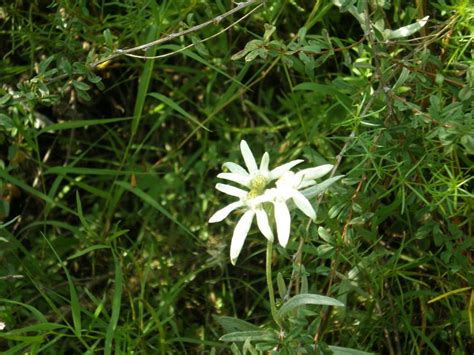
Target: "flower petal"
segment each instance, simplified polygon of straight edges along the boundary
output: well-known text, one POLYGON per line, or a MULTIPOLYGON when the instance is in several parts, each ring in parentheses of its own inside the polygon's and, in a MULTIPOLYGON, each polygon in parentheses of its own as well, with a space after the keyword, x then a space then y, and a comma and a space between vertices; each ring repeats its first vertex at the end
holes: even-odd
POLYGON ((297 207, 306 215, 313 220, 316 218, 316 214, 311 204, 307 198, 300 192, 294 189, 292 198, 297 207))
POLYGON ((270 241, 273 241, 274 237, 273 238, 273 233, 271 229, 266 211, 262 208, 257 208, 256 211, 257 222, 259 229, 264 236, 270 241))
POLYGON ((251 175, 257 172, 258 170, 257 164, 253 155, 246 141, 242 140, 240 144, 241 152, 248 170, 251 175))
POLYGON ((229 195, 234 196, 240 198, 245 198, 247 195, 247 191, 245 191, 236 187, 230 185, 218 183, 217 185, 216 183, 216 189, 220 191, 229 195))
POLYGON ((209 220, 209 223, 214 223, 219 222, 226 218, 232 211, 244 205, 241 201, 236 201, 238 202, 234 202, 219 210, 212 215, 209 220))
POLYGON ((251 210, 247 210, 242 216, 238 222, 234 230, 231 243, 230 252, 231 264, 235 265, 237 259, 240 253, 246 238, 250 229, 253 218, 256 213, 251 210))
POLYGON ((251 180, 249 176, 248 175, 246 176, 241 174, 235 173, 221 173, 216 176, 219 178, 229 180, 247 187, 249 186, 251 180))
POLYGON ((290 213, 287 206, 285 202, 276 202, 274 206, 275 206, 275 222, 276 220, 278 238, 279 242, 282 247, 286 247, 289 239, 290 230, 291 222, 291 218, 290 213))
POLYGON ((260 165, 260 173, 264 175, 265 177, 268 173, 269 159, 269 154, 266 152, 265 152, 262 157, 262 159, 260 165))
POLYGON ((232 162, 227 162, 223 164, 223 168, 224 167, 230 170, 231 173, 234 173, 244 175, 249 175, 247 171, 244 168, 237 164, 232 162))
POLYGON ((271 171, 270 172, 269 176, 270 180, 272 180, 280 178, 284 173, 288 171, 295 166, 304 161, 300 159, 296 160, 294 160, 290 162, 277 167, 271 171))
POLYGON ((297 175, 301 175, 303 176, 303 180, 313 180, 321 177, 325 175, 331 171, 334 165, 330 164, 326 164, 321 166, 305 169, 304 169, 298 172, 297 175))

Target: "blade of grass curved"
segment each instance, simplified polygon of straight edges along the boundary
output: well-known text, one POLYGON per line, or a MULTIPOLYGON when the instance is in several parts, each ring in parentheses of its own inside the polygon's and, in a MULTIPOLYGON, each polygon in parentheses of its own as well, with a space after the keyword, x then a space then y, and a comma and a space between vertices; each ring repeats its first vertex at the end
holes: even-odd
POLYGON ((187 234, 198 241, 200 239, 194 235, 186 226, 181 223, 174 217, 165 209, 154 199, 141 189, 137 187, 132 187, 128 182, 122 181, 118 181, 114 183, 123 188, 141 198, 141 199, 152 207, 156 209, 168 218, 179 227, 187 234))
POLYGON ((150 96, 159 100, 171 108, 200 127, 208 131, 211 131, 203 125, 199 120, 187 112, 178 104, 174 101, 167 97, 161 94, 157 93, 149 93, 150 96))
POLYGON ((73 210, 58 202, 53 199, 47 195, 41 192, 30 186, 24 182, 10 175, 4 170, 0 170, 0 177, 23 190, 28 193, 44 201, 48 204, 52 206, 60 207, 65 211, 72 214, 72 215, 77 216, 77 213, 73 210))
POLYGON ((77 120, 58 123, 50 125, 40 130, 37 134, 39 135, 46 132, 50 133, 56 131, 87 127, 89 126, 100 125, 125 121, 133 119, 131 117, 122 117, 118 118, 97 119, 85 120, 77 120))
POLYGON ((65 273, 67 278, 70 294, 71 301, 70 301, 72 317, 73 317, 74 331, 75 335, 79 338, 83 337, 81 333, 82 328, 81 319, 80 309, 80 305, 78 296, 76 288, 67 268, 65 267, 64 263, 60 257, 57 253, 55 249, 46 236, 42 234, 43 237, 47 243, 50 248, 53 252, 65 273))
POLYGON ((104 354, 109 355, 112 353, 112 344, 117 326, 120 313, 121 306, 122 286, 123 280, 121 267, 120 262, 114 251, 113 253, 114 262, 115 268, 115 287, 113 295, 112 304, 112 312, 110 321, 108 325, 106 334, 104 354))
POLYGON ((41 323, 47 323, 47 319, 39 310, 32 306, 31 305, 20 302, 2 298, 0 298, 0 302, 18 305, 23 307, 30 311, 35 318, 41 323))
MULTIPOLYGON (((144 105, 152 75, 155 60, 146 60, 143 69, 142 73, 139 80, 139 84, 137 96, 135 103, 133 119, 131 127, 132 137, 136 134, 142 116, 144 105)), ((157 29, 156 25, 151 25, 146 40, 147 43, 153 41, 156 37, 157 33, 157 29)), ((147 50, 145 55, 150 57, 155 55, 157 47, 153 46, 147 50)))
POLYGON ((302 306, 309 305, 318 305, 337 306, 344 307, 344 304, 336 299, 325 296, 314 294, 300 294, 293 297, 286 302, 282 305, 278 312, 278 316, 281 318, 294 309, 302 306))

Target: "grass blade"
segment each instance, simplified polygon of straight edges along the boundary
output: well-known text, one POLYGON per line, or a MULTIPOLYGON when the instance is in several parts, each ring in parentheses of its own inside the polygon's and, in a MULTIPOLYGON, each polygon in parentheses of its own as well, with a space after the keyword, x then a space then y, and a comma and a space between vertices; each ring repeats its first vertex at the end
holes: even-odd
POLYGON ((114 257, 115 273, 115 287, 113 295, 112 304, 112 313, 110 321, 108 325, 106 334, 104 354, 109 355, 112 353, 112 345, 116 330, 120 313, 121 305, 122 290, 122 286, 123 280, 121 267, 120 262, 114 252, 113 257, 114 257))
MULTIPOLYGON (((133 135, 135 135, 138 129, 139 125, 142 115, 146 97, 151 80, 155 60, 147 60, 144 65, 143 71, 140 77, 138 91, 134 109, 134 114, 131 129, 133 135)), ((147 42, 151 42, 156 37, 157 27, 154 25, 152 25, 149 30, 147 37, 147 42)), ((155 56, 157 46, 153 46, 146 51, 146 56, 155 56)))

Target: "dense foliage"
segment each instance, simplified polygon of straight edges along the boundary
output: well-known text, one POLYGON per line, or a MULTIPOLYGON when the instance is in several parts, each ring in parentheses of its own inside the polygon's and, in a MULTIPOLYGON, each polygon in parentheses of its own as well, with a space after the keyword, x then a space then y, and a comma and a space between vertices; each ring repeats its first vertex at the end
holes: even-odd
POLYGON ((224 18, 217 17, 240 4, 227 0, 101 0, 12 0, 0 4, 1 39, 0 84, 0 329, 0 351, 7 353, 230 353, 265 351, 343 353, 337 346, 371 352, 397 354, 465 354, 474 352, 473 187, 474 122, 473 117, 474 62, 473 53, 474 9, 468 0, 368 0, 277 0, 257 1, 224 18), (240 339, 221 336, 230 332, 279 330, 270 313, 265 270, 265 239, 253 227, 235 267, 229 262, 229 245, 237 215, 230 216, 225 223, 208 225, 209 217, 224 204, 224 197, 214 190, 223 162, 242 162, 238 143, 245 138, 258 158, 269 151, 272 166, 303 157, 305 168, 330 163, 343 178, 311 201, 318 212, 315 224, 302 214, 295 214, 288 247, 274 246, 272 265, 279 308, 289 295, 312 293, 338 299, 346 307, 306 306, 291 311, 283 332, 268 340, 268 333, 240 339), (151 60, 124 56, 120 52, 213 20, 208 26, 132 54, 147 57, 179 52, 151 60))

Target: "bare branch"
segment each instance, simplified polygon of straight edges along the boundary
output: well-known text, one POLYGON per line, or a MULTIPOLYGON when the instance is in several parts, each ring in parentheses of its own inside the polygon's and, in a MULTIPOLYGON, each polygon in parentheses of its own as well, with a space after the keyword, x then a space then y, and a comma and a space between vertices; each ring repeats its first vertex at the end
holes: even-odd
MULTIPOLYGON (((154 41, 135 47, 127 49, 118 49, 109 56, 91 64, 89 68, 93 69, 102 64, 123 55, 131 56, 139 58, 156 59, 153 57, 144 57, 130 54, 137 51, 144 51, 152 47, 169 41, 184 35, 196 32, 212 24, 215 25, 219 24, 223 19, 232 15, 237 12, 238 12, 247 7, 258 3, 263 3, 262 0, 250 0, 245 2, 237 3, 237 6, 232 9, 205 22, 181 31, 172 33, 154 41)), ((217 35, 223 32, 232 26, 232 25, 219 32, 217 35)), ((177 51, 179 52, 187 48, 193 47, 191 45, 177 51)), ((237 23, 248 15, 248 14, 233 24, 237 23)), ((167 56, 174 54, 174 52, 164 55, 167 56)), ((158 56, 155 58, 162 58, 163 56, 158 56)), ((263 4, 260 4, 257 8, 261 6, 263 4)), ((214 37, 212 35, 209 39, 214 37)))
POLYGON ((236 21, 231 24, 218 32, 206 38, 195 43, 190 44, 175 51, 168 53, 160 55, 154 56, 143 56, 131 54, 123 54, 130 57, 145 59, 159 59, 163 58, 168 57, 181 52, 194 46, 198 44, 203 43, 211 39, 216 37, 225 32, 243 20, 249 16, 264 4, 262 3, 257 6, 245 15, 240 18, 236 21))

